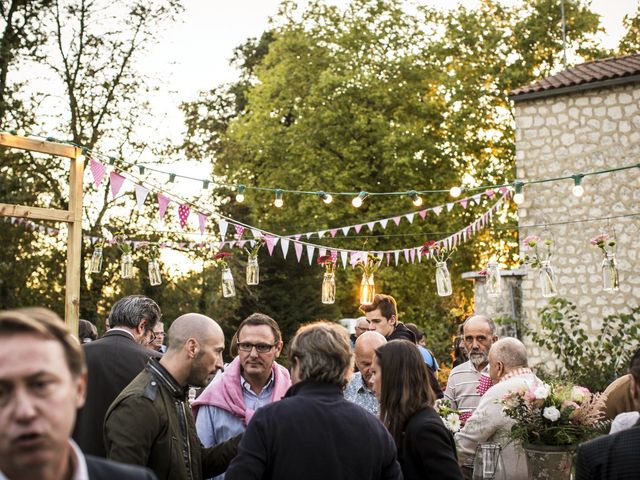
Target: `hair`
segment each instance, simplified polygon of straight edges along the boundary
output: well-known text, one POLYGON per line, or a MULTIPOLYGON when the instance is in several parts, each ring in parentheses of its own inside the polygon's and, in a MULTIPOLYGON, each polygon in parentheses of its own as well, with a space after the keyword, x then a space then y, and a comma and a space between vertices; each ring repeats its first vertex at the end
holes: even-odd
POLYGON ((461 332, 464 336, 464 327, 472 320, 482 320, 486 322, 490 330, 491 335, 494 336, 496 335, 496 326, 494 321, 490 317, 483 315, 473 315, 468 318, 463 322, 461 332))
POLYGON ((157 322, 161 320, 161 310, 155 301, 143 295, 131 295, 120 299, 113 305, 108 320, 110 328, 118 327, 137 328, 143 320, 147 321, 147 330, 152 330, 155 326, 157 322))
POLYGON ((381 313, 384 318, 389 319, 393 316, 397 316, 397 307, 396 300, 392 296, 383 294, 376 294, 372 303, 368 305, 360 305, 359 309, 364 313, 370 312, 375 310, 379 308, 381 313))
POLYGON ((299 368, 300 381, 308 380, 336 385, 342 388, 348 383, 349 375, 353 369, 353 358, 351 344, 347 331, 344 327, 328 321, 318 321, 299 328, 290 344, 289 357, 299 368))
POLYGON ((418 328, 416 324, 412 323, 406 323, 404 324, 414 335, 417 343, 418 342, 424 337, 424 332, 423 332, 418 328))
POLYGON ((380 371, 381 378, 380 399, 380 418, 391 434, 398 448, 402 445, 403 433, 410 418, 418 411, 434 405, 435 397, 429 378, 427 367, 416 345, 407 340, 393 340, 375 350, 375 354, 380 371))
POLYGON ((259 313, 253 313, 248 317, 241 322, 236 332, 236 344, 240 332, 243 327, 248 325, 253 326, 266 325, 270 327, 274 336, 276 344, 280 342, 282 337, 280 329, 276 321, 272 318, 265 314, 259 313))
POLYGON ((495 342, 491 347, 492 355, 504 364, 504 367, 508 369, 512 369, 520 367, 528 367, 528 361, 526 348, 522 342, 515 338, 511 337, 505 337, 495 342))
POLYGON ((629 372, 633 377, 636 383, 640 385, 640 349, 638 349, 633 356, 630 362, 629 372))
POLYGON ((88 341, 92 341, 97 339, 97 330, 96 326, 89 321, 84 319, 79 319, 79 324, 78 337, 81 343, 87 343, 88 341))
POLYGON ((63 348, 66 362, 73 377, 78 378, 86 369, 84 354, 79 342, 70 332, 65 324, 55 312, 39 307, 32 307, 0 312, 0 337, 18 334, 24 334, 37 336, 47 340, 57 341, 63 348))

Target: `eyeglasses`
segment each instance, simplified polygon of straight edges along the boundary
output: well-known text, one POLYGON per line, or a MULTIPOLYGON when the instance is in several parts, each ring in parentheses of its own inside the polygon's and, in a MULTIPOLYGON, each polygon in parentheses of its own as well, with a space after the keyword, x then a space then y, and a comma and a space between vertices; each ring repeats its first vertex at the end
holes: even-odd
POLYGON ((156 332, 154 331, 153 333, 155 337, 163 337, 165 336, 165 332, 156 332))
POLYGON ((258 353, 268 353, 277 345, 273 344, 255 344, 242 342, 237 344, 239 350, 246 352, 251 352, 254 347, 258 353))

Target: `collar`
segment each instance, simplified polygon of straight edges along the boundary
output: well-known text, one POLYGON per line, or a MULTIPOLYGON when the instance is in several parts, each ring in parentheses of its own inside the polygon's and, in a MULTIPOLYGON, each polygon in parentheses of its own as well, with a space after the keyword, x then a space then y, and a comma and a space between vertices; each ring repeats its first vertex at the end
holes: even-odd
POLYGON ((117 327, 113 327, 109 329, 109 330, 105 335, 109 334, 111 332, 123 332, 130 336, 132 340, 133 339, 135 342, 135 338, 133 334, 128 330, 123 328, 117 327))
POLYGON ((499 381, 498 383, 500 383, 514 377, 523 375, 532 374, 534 374, 533 373, 531 369, 526 367, 522 367, 513 370, 504 375, 499 381))
POLYGON ((307 396, 311 397, 326 396, 334 396, 344 398, 342 389, 340 386, 333 384, 308 380, 304 380, 290 387, 284 398, 287 398, 295 396, 307 396))
MULTIPOLYGON (((251 386, 247 380, 241 374, 240 377, 241 387, 242 385, 243 389, 255 395, 257 394, 252 390, 251 386)), ((267 391, 272 385, 274 381, 273 367, 272 369, 270 378, 262 388, 262 392, 267 391)))
POLYGON ((484 374, 488 376, 489 376, 489 365, 487 362, 487 364, 482 370, 478 371, 475 366, 470 359, 466 362, 471 370, 480 374, 484 374))
POLYGON ((76 443, 71 439, 69 441, 71 447, 72 473, 71 480, 89 480, 88 467, 84 455, 76 443))
POLYGON ((156 379, 169 390, 174 397, 183 401, 187 398, 188 390, 188 386, 182 387, 166 369, 161 364, 157 358, 151 358, 147 364, 147 368, 156 379))
POLYGON ((373 392, 366 383, 364 378, 360 372, 358 372, 360 375, 360 380, 361 384, 358 388, 358 392, 363 392, 368 393, 373 395, 373 392))

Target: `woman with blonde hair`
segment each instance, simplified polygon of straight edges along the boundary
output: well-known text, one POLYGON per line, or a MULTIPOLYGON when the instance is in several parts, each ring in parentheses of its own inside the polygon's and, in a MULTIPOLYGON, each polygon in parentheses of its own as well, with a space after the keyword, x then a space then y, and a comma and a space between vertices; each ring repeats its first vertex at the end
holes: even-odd
POLYGON ((398 456, 405 480, 419 479, 462 480, 463 476, 458 465, 455 443, 452 435, 434 409, 435 395, 430 384, 427 368, 417 347, 407 340, 394 340, 376 349, 372 368, 371 387, 380 401, 380 418, 394 439, 398 450, 398 456))

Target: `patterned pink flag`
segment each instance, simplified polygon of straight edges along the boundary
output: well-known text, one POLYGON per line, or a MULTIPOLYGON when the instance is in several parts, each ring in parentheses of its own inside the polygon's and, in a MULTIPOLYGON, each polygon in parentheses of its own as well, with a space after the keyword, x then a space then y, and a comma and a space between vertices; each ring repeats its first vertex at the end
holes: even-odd
POLYGON ((202 213, 198 212, 199 226, 202 236, 203 234, 204 236, 206 224, 207 219, 207 215, 206 215, 202 213))
POLYGON ((157 198, 159 206, 159 218, 162 220, 166 212, 168 206, 171 200, 167 197, 164 195, 160 193, 158 193, 157 198))
POLYGON ((237 238, 242 238, 243 234, 245 230, 245 227, 241 225, 235 224, 234 225, 234 226, 236 233, 237 238))
POLYGON ((101 163, 97 161, 92 158, 89 159, 90 167, 91 171, 93 175, 95 188, 99 187, 106 173, 106 167, 101 163))
POLYGON ((186 204, 181 204, 183 205, 179 205, 178 210, 179 219, 181 228, 185 229, 190 212, 190 207, 186 204))
POLYGON ((110 183, 112 195, 114 199, 124 183, 125 177, 115 172, 111 172, 110 175, 110 183))

